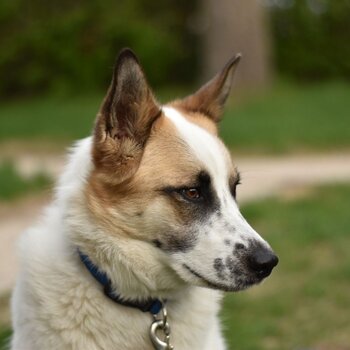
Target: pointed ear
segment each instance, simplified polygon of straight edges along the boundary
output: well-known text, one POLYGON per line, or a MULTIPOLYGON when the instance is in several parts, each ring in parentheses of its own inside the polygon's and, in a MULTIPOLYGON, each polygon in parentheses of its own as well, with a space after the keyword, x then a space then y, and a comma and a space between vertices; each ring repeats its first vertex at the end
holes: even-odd
POLYGON ((130 49, 123 49, 119 55, 115 65, 111 84, 98 114, 94 131, 93 152, 93 160, 96 167, 105 174, 116 184, 120 183, 133 175, 137 171, 143 152, 145 144, 150 134, 153 123, 161 113, 161 109, 156 102, 152 92, 148 85, 144 74, 136 56, 130 49))
POLYGON ((215 122, 219 122, 223 112, 223 108, 231 89, 234 73, 241 58, 241 54, 238 54, 230 59, 221 71, 211 80, 203 86, 195 93, 178 102, 178 106, 192 112, 199 112, 207 116, 215 122))

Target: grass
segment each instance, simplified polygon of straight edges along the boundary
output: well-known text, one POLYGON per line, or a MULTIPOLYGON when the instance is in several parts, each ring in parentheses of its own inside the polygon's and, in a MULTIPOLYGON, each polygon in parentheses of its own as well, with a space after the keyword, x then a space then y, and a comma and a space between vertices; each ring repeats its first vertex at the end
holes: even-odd
MULTIPOLYGON (((266 282, 247 291, 226 296, 222 313, 222 321, 230 350, 294 350, 309 349, 346 350, 350 342, 349 321, 350 299, 350 237, 349 233, 350 221, 349 211, 350 199, 350 185, 338 185, 318 188, 308 193, 308 197, 291 200, 271 199, 247 205, 241 210, 253 225, 271 244, 280 257, 280 263, 266 282)), ((0 334, 0 350, 1 348, 1 339, 8 336, 10 330, 4 329, 0 334)))
POLYGON ((7 345, 8 345, 11 334, 11 330, 9 328, 5 328, 5 329, 0 330, 0 350, 6 350, 8 349, 7 345))
POLYGON ((245 206, 242 211, 256 229, 269 241, 280 257, 280 264, 264 284, 242 293, 228 295, 225 299, 222 317, 225 328, 225 334, 231 348, 237 350, 277 350, 320 349, 348 349, 350 342, 349 321, 350 299, 350 238, 349 234, 350 220, 349 211, 350 199, 350 186, 324 187, 314 191, 310 197, 288 201, 275 199, 267 200, 245 206))
MULTIPOLYGON (((241 152, 279 153, 293 152, 303 150, 319 150, 345 148, 350 148, 350 119, 349 115, 350 105, 350 84, 337 82, 311 86, 298 86, 282 84, 276 86, 262 95, 253 97, 228 108, 221 126, 221 132, 228 145, 241 152)), ((7 103, 0 105, 0 142, 16 139, 25 140, 48 140, 54 142, 66 142, 89 135, 93 125, 94 118, 104 95, 96 93, 89 96, 78 96, 69 98, 45 97, 39 99, 7 103)), ((232 95, 234 100, 235 90, 232 95)))
POLYGON ((50 179, 47 175, 39 173, 27 178, 24 177, 19 174, 12 163, 8 161, 6 161, 0 164, 0 201, 5 201, 12 200, 26 194, 30 193, 35 192, 44 188, 48 188, 51 183, 50 179))
POLYGON ((10 336, 11 334, 9 318, 9 309, 10 295, 6 293, 7 294, 1 294, 0 297, 0 350, 5 350, 10 336))
POLYGON ((281 153, 310 150, 308 151, 334 149, 350 147, 350 84, 335 82, 318 85, 298 87, 286 85, 278 86, 270 92, 265 95, 238 106, 228 111, 222 124, 221 133, 226 142, 233 148, 247 152, 262 153, 281 153))
POLYGON ((3 104, 0 108, 0 141, 13 140, 11 139, 27 140, 31 141, 40 139, 46 141, 51 140, 54 142, 61 141, 65 142, 84 137, 88 135, 92 129, 94 118, 97 112, 103 95, 94 94, 90 96, 73 98, 61 97, 44 97, 40 99, 27 100, 3 104))

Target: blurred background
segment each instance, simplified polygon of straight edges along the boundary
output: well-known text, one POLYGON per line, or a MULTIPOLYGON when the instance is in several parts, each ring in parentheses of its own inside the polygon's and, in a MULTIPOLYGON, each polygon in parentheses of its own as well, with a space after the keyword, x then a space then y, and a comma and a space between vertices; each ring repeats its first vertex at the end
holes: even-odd
POLYGON ((0 350, 11 332, 8 302, 17 271, 15 242, 20 232, 35 221, 52 194, 52 185, 63 167, 65 150, 74 140, 89 135, 98 108, 110 81, 114 59, 121 48, 130 46, 138 55, 150 82, 161 102, 184 96, 195 89, 218 71, 233 54, 239 52, 243 54, 221 129, 221 133, 242 173, 243 180, 238 195, 242 210, 252 224, 272 245, 280 258, 279 266, 264 284, 243 293, 227 295, 222 312, 222 323, 230 349, 241 350, 281 349, 302 350, 350 350, 350 118, 350 0, 194 0, 131 0, 79 1, 5 0, 0 3, 0 312, 0 350))

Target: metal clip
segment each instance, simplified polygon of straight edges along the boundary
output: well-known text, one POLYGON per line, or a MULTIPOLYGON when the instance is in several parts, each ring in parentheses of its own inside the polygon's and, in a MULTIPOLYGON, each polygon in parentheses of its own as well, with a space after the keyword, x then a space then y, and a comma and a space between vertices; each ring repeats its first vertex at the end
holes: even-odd
POLYGON ((170 343, 170 326, 167 320, 167 311, 164 305, 164 303, 161 310, 162 315, 160 319, 157 319, 157 315, 153 315, 154 317, 154 321, 151 325, 150 330, 150 337, 155 350, 173 350, 174 348, 170 343), (163 334, 163 339, 159 339, 157 332, 159 333, 161 331, 163 334))

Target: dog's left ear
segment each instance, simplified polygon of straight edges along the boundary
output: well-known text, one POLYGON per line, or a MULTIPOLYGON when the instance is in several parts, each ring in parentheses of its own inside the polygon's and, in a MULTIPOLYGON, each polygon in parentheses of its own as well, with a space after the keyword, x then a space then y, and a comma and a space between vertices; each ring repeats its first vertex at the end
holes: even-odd
POLYGON ((111 84, 98 114, 95 126, 93 148, 93 160, 96 168, 106 175, 109 180, 116 184, 120 183, 134 175, 138 168, 144 149, 145 143, 150 135, 152 126, 154 122, 161 113, 161 111, 146 80, 145 76, 136 56, 130 49, 123 49, 119 55, 115 65, 111 84))
POLYGON ((176 103, 179 106, 191 112, 199 112, 207 116, 215 122, 220 122, 223 111, 223 108, 231 89, 234 74, 237 66, 241 58, 241 54, 238 54, 230 59, 224 67, 213 79, 208 82, 192 95, 191 95, 176 103))

